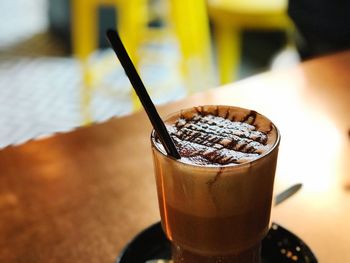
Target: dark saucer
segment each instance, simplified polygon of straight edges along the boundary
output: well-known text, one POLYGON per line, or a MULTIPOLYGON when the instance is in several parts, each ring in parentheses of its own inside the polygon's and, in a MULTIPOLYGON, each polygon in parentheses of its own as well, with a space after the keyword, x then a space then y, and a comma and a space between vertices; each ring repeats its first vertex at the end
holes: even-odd
MULTIPOLYGON (((268 234, 264 239, 262 245, 262 253, 263 263, 317 263, 317 260, 310 248, 298 237, 289 231, 277 224, 273 222, 268 234)), ((140 233, 123 249, 116 262, 119 263, 144 263, 148 260, 155 259, 170 259, 170 244, 163 232, 160 222, 159 222, 152 225, 140 233)))

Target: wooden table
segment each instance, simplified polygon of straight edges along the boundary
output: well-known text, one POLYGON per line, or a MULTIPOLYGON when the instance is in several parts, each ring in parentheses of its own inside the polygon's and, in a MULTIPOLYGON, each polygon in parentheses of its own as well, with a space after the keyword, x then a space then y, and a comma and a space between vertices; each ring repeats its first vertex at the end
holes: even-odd
MULTIPOLYGON (((0 262, 8 263, 15 262, 113 262, 121 249, 133 236, 159 218, 149 139, 151 127, 144 112, 112 120, 105 123, 82 128, 68 133, 28 142, 24 145, 9 147, 0 151, 0 262)), ((273 210, 272 219, 302 237, 314 251, 321 262, 350 262, 350 106, 350 51, 332 56, 318 59, 285 71, 267 73, 197 95, 159 108, 163 116, 180 108, 203 104, 225 104, 241 106, 254 109, 270 117, 278 126, 282 134, 279 161, 276 178, 275 192, 297 182, 303 182, 303 187, 300 192, 273 210)))

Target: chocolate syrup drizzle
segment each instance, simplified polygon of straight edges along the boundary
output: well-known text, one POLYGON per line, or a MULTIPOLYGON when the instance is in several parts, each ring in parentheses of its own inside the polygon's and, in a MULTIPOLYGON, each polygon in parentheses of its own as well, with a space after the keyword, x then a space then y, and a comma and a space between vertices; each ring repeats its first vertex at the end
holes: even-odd
POLYGON ((177 148, 182 158, 187 158, 190 162, 202 165, 221 165, 242 163, 248 159, 254 159, 264 152, 268 137, 264 132, 258 131, 255 122, 257 114, 254 110, 250 112, 240 120, 231 120, 225 117, 230 116, 228 111, 224 117, 218 116, 218 111, 206 114, 201 107, 196 108, 197 114, 187 119, 182 114, 175 124, 169 127, 169 132, 172 137, 177 148))

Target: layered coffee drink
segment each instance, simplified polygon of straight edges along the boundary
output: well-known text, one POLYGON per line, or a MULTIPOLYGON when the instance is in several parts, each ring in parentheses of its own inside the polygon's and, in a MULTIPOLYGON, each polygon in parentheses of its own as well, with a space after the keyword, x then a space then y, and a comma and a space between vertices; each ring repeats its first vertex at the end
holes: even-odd
POLYGON ((178 160, 166 155, 165 151, 153 130, 151 138, 158 196, 162 226, 167 236, 173 245, 173 262, 236 262, 245 263, 260 262, 260 243, 268 231, 272 198, 273 186, 280 136, 276 127, 269 119, 254 111, 230 106, 202 106, 183 110, 170 116, 165 122, 168 130, 181 156, 178 160))

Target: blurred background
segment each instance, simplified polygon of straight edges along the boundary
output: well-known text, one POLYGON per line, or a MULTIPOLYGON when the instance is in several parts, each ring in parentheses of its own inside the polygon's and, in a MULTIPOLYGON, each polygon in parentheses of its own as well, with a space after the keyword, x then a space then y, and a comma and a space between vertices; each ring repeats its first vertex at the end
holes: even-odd
POLYGON ((0 148, 10 145, 22 143, 30 139, 70 130, 76 127, 106 120, 115 116, 121 116, 139 110, 140 106, 120 65, 105 39, 104 35, 106 28, 118 28, 120 35, 145 83, 154 103, 160 104, 179 99, 194 93, 213 88, 268 70, 291 67, 300 61, 293 43, 293 35, 294 29, 286 14, 287 0, 190 0, 0 0, 0 148))

